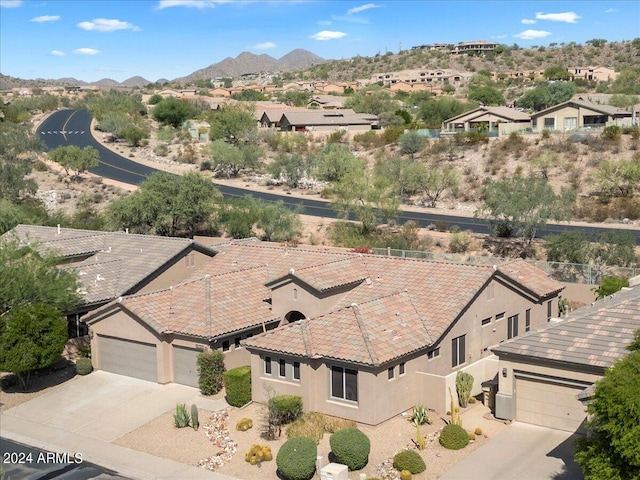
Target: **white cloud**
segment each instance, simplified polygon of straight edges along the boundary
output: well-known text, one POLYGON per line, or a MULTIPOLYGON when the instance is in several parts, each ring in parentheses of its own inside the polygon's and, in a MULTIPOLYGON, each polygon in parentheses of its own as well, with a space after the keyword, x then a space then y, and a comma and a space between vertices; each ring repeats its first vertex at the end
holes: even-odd
POLYGON ((559 22, 572 23, 576 23, 578 19, 582 18, 574 12, 552 13, 548 13, 546 14, 539 12, 536 15, 536 19, 541 20, 546 20, 559 22))
POLYGON ((45 15, 41 16, 35 17, 30 20, 32 22, 41 23, 48 22, 52 22, 56 21, 60 19, 60 16, 56 15, 45 15))
POLYGON ((529 29, 513 36, 515 37, 524 40, 541 39, 551 35, 551 32, 546 31, 542 30, 535 30, 529 29))
POLYGON ((263 42, 265 43, 260 43, 253 46, 252 48, 255 49, 259 50, 270 49, 275 48, 277 45, 275 43, 271 42, 263 42))
POLYGON ((115 19, 110 19, 98 18, 91 21, 86 21, 78 23, 77 26, 82 29, 89 31, 110 32, 120 30, 125 30, 140 31, 139 27, 132 25, 131 23, 115 19))
POLYGON ((22 0, 0 0, 0 7, 9 8, 14 8, 18 7, 22 5, 22 0))
POLYGON ((522 25, 523 24, 533 24, 537 23, 537 20, 531 19, 525 19, 527 18, 521 20, 522 25))
POLYGON ((65 56, 65 53, 62 51, 57 50, 53 50, 49 53, 53 56, 65 56))
POLYGON ((178 7, 203 8, 212 8, 217 5, 215 4, 230 3, 230 0, 160 0, 157 7, 158 9, 162 9, 174 7, 178 7))
POLYGON ((310 38, 321 41, 325 41, 330 40, 344 38, 347 34, 343 32, 323 30, 309 37, 310 38))
POLYGON ((371 3, 369 3, 361 6, 352 8, 347 11, 347 15, 350 15, 362 12, 371 9, 375 8, 379 8, 382 6, 371 3))
POLYGON ((616 12, 618 10, 611 8, 608 9, 604 12, 608 14, 616 12))
POLYGON ((503 34, 499 35, 494 35, 489 38, 496 39, 500 39, 507 38, 508 35, 506 34, 503 34))
POLYGON ((316 24, 323 26, 328 26, 332 24, 332 22, 327 20, 321 20, 316 22, 318 23, 316 24))
POLYGON ((100 53, 100 51, 95 49, 89 48, 79 48, 73 51, 74 54, 85 55, 96 55, 100 53))

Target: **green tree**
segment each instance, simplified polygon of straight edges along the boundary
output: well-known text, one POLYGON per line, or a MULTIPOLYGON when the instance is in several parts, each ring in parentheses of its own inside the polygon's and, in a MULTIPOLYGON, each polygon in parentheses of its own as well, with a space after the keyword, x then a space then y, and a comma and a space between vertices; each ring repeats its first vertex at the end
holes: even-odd
POLYGON ((25 161, 34 158, 36 153, 45 150, 45 143, 40 139, 34 136, 28 127, 10 122, 6 121, 0 121, 0 159, 10 163, 15 163, 18 159, 25 161))
POLYGON ((132 147, 137 147, 143 139, 148 138, 149 136, 148 132, 144 129, 133 124, 129 124, 117 133, 118 135, 126 140, 128 145, 132 147))
POLYGON ((359 113, 366 113, 374 115, 379 115, 384 112, 394 112, 398 109, 398 104, 395 100, 391 98, 389 94, 377 87, 373 88, 366 88, 358 91, 346 99, 345 104, 345 108, 350 108, 359 113))
POLYGON ((281 153, 272 164, 269 165, 268 170, 275 179, 283 179, 290 188, 297 188, 305 177, 309 177, 313 166, 310 158, 306 158, 298 154, 290 154, 281 153))
POLYGON ((89 146, 82 148, 72 145, 60 146, 49 152, 49 158, 62 166, 69 176, 69 170, 75 171, 73 178, 79 179, 80 174, 91 168, 98 166, 99 162, 99 152, 94 148, 89 146))
POLYGON ((24 198, 35 194, 38 188, 37 184, 34 180, 26 177, 31 173, 31 166, 25 161, 19 161, 9 162, 0 157, 0 200, 5 200, 12 203, 17 203, 24 198))
POLYGON ((496 181, 489 178, 484 187, 485 202, 477 214, 489 218, 494 229, 505 228, 516 233, 528 247, 539 229, 545 226, 548 220, 567 220, 575 203, 576 193, 564 188, 559 195, 555 193, 546 179, 531 177, 516 176, 506 180, 496 181))
POLYGON ((398 144, 400 148, 401 153, 409 155, 411 159, 414 159, 415 154, 420 152, 424 145, 425 140, 423 136, 414 131, 409 131, 401 136, 398 140, 398 144))
POLYGON ((429 206, 435 208, 437 202, 442 194, 447 190, 455 190, 459 184, 459 176, 457 171, 455 168, 447 166, 443 167, 433 166, 426 169, 426 174, 423 181, 421 190, 422 190, 429 201, 429 206))
POLYGON ((558 65, 548 67, 544 70, 543 75, 547 80, 570 80, 571 76, 566 67, 558 65))
POLYGON ((153 118, 164 125, 169 125, 175 128, 179 127, 187 120, 195 116, 195 110, 191 102, 174 98, 174 97, 163 98, 153 109, 152 114, 153 118))
POLYGON ((291 106, 300 107, 306 107, 313 93, 309 92, 292 90, 288 90, 287 92, 279 94, 277 98, 279 102, 284 103, 291 106))
POLYGON ((504 97, 500 91, 496 88, 492 86, 482 86, 476 88, 470 89, 468 96, 469 100, 479 103, 483 105, 487 105, 504 106, 506 102, 504 97))
POLYGON ((640 333, 636 332, 634 341, 630 346, 631 352, 624 358, 618 361, 606 371, 604 377, 596 383, 594 398, 587 408, 591 418, 586 422, 590 435, 579 439, 576 443, 575 460, 581 468, 586 480, 630 480, 640 478, 640 349, 640 333))
POLYGON ((382 158, 376 163, 375 170, 376 175, 385 177, 395 182, 396 192, 399 196, 414 195, 423 191, 426 177, 426 169, 424 164, 405 157, 382 158))
POLYGON ((260 101, 265 101, 269 99, 262 93, 256 90, 251 89, 247 89, 239 92, 233 93, 230 98, 240 101, 247 101, 251 102, 260 101))
POLYGON ((459 115, 476 107, 478 105, 471 102, 463 103, 453 97, 447 96, 442 96, 435 99, 430 98, 421 100, 415 105, 418 107, 418 116, 429 128, 440 128, 445 120, 459 115))
POLYGON ((592 250, 589 239, 584 230, 580 230, 565 231, 557 235, 550 235, 545 237, 547 254, 547 260, 555 262, 564 262, 582 264, 588 263, 592 257, 592 250))
POLYGON ((613 294, 619 291, 624 287, 628 287, 629 283, 628 279, 623 277, 609 276, 605 276, 600 285, 595 291, 596 295, 596 299, 601 299, 608 296, 613 294))
POLYGON ((631 95, 640 95, 640 67, 635 66, 633 67, 621 69, 618 76, 611 86, 610 91, 613 93, 631 95))
POLYGON ((67 323, 56 308, 50 305, 39 303, 17 306, 0 318, 0 370, 15 373, 19 378, 23 388, 26 389, 31 371, 50 366, 59 359, 67 341, 67 323))
POLYGON ((349 174, 362 172, 364 168, 362 162, 353 155, 347 147, 336 143, 327 143, 323 149, 318 152, 313 160, 316 166, 316 170, 315 174, 319 180, 334 182, 340 180, 349 174))
POLYGON ((613 197, 625 197, 629 198, 633 197, 634 191, 640 186, 640 158, 635 157, 630 159, 624 159, 620 160, 614 159, 601 161, 594 175, 594 181, 600 195, 606 198, 613 197))
POLYGON ((210 165, 215 174, 223 175, 229 178, 237 176, 241 170, 249 168, 254 168, 258 166, 260 162, 260 158, 263 154, 262 150, 257 146, 249 145, 236 146, 228 143, 223 140, 216 140, 206 148, 206 152, 210 159, 210 165))
POLYGON ((593 260, 604 265, 621 266, 623 267, 635 265, 636 261, 635 249, 636 245, 635 237, 632 232, 619 230, 608 230, 598 236, 597 243, 593 255, 593 260))
POLYGON ((211 140, 230 140, 239 141, 244 140, 250 136, 257 130, 257 123, 255 119, 253 110, 245 107, 241 107, 229 106, 213 112, 209 115, 210 131, 209 135, 211 140))
POLYGON ((197 172, 190 172, 184 175, 177 176, 164 172, 156 172, 141 184, 139 190, 122 199, 112 202, 107 209, 107 222, 112 228, 121 230, 127 228, 136 233, 153 233, 166 236, 194 235, 199 232, 211 232, 215 212, 222 198, 221 194, 210 181, 197 172))
POLYGON ((149 98, 148 103, 150 105, 156 105, 161 102, 163 98, 161 95, 157 94, 154 94, 149 98))
POLYGON ((226 233, 233 238, 246 238, 255 236, 254 227, 260 216, 258 201, 249 195, 242 198, 232 199, 225 202, 221 207, 218 217, 218 221, 226 233))
POLYGON ((301 209, 291 210, 281 201, 271 203, 263 201, 259 203, 259 209, 257 223, 257 227, 263 231, 263 240, 276 242, 293 241, 299 238, 302 231, 302 223, 299 216, 301 209))

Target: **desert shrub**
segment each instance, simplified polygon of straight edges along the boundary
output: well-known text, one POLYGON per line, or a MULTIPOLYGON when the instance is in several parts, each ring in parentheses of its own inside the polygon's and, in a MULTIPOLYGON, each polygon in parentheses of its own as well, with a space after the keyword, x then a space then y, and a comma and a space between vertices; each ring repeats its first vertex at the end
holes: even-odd
POLYGON ((404 134, 404 126, 393 126, 385 128, 381 136, 384 144, 386 145, 397 142, 400 136, 404 134))
POLYGON ((176 411, 174 415, 174 425, 178 428, 183 428, 188 427, 191 421, 190 415, 187 411, 186 405, 183 403, 176 405, 176 411))
POLYGON ((354 135, 353 139, 356 144, 361 145, 365 149, 370 149, 383 146, 384 144, 384 140, 375 130, 370 130, 366 132, 354 135))
POLYGON ((613 294, 619 291, 624 287, 628 287, 629 283, 628 279, 623 277, 609 276, 605 276, 599 286, 595 291, 597 299, 601 299, 605 297, 613 294))
POLYGON ((356 428, 348 428, 335 432, 330 438, 330 442, 331 450, 335 457, 337 462, 348 466, 349 470, 359 470, 368 464, 368 456, 370 452, 370 441, 366 434, 356 428))
POLYGON ((450 424, 443 427, 439 440, 440 444, 447 449, 458 450, 463 448, 469 444, 469 438, 467 432, 460 425, 450 424))
POLYGON ((542 129, 541 135, 543 139, 548 139, 551 137, 551 133, 550 130, 546 129, 544 129, 543 131, 542 129))
POLYGON ((414 474, 422 473, 426 468, 426 464, 420 455, 416 452, 412 450, 405 450, 398 453, 394 456, 393 463, 394 468, 401 471, 406 470, 414 474))
POLYGON ((197 360, 199 379, 199 386, 200 390, 203 395, 212 395, 217 393, 223 388, 223 374, 225 370, 224 363, 224 354, 218 350, 204 352, 199 354, 197 360))
POLYGON ((279 421, 279 425, 289 424, 298 418, 303 413, 303 406, 302 397, 293 395, 278 395, 269 399, 268 404, 269 411, 272 411, 279 421))
POLYGON ((48 171, 48 167, 44 161, 40 160, 36 160, 33 164, 33 169, 36 171, 40 172, 44 172, 48 171))
POLYGON ((470 232, 456 232, 452 234, 449 245, 449 252, 454 253, 463 253, 468 251, 473 241, 473 238, 470 232))
POLYGON ((241 366, 225 372, 223 374, 224 384, 227 402, 232 406, 241 407, 251 401, 251 370, 250 366, 241 366))
POLYGON ((483 434, 483 430, 479 427, 476 427, 474 431, 475 435, 478 436, 482 435, 483 434))
POLYGON ((317 453, 317 447, 315 443, 312 439, 304 437, 295 437, 289 439, 281 446, 276 457, 276 463, 278 471, 283 478, 287 480, 309 480, 314 476, 317 453))
POLYGON ((318 443, 325 433, 334 433, 340 430, 348 428, 352 428, 356 426, 355 422, 341 418, 328 416, 317 412, 310 412, 302 415, 287 427, 286 432, 288 438, 304 436, 312 439, 318 443))
POLYGON ((615 125, 611 125, 605 127, 602 133, 603 138, 610 141, 616 141, 620 139, 622 131, 620 126, 615 125))
POLYGON ((157 155, 162 157, 166 157, 168 155, 169 151, 168 145, 164 143, 160 143, 154 148, 153 152, 157 155))
POLYGON ((76 373, 79 375, 86 375, 90 373, 93 369, 91 359, 87 358, 78 358, 76 362, 76 373))

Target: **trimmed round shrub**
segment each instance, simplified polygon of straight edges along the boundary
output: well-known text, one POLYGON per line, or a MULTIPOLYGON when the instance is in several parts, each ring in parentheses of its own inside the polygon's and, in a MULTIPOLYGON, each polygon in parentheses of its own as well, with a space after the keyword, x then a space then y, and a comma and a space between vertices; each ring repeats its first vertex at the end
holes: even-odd
POLYGON ((405 450, 398 453, 394 456, 393 463, 394 468, 401 471, 406 470, 413 474, 417 474, 425 471, 426 465, 421 456, 416 452, 412 450, 405 450))
POLYGON ((359 470, 365 467, 368 462, 368 456, 370 452, 370 441, 366 434, 356 428, 349 428, 340 430, 331 435, 330 440, 331 451, 335 457, 337 462, 348 466, 349 470, 359 470))
POLYGON ((197 363, 199 378, 199 387, 202 394, 206 396, 213 395, 219 392, 222 388, 224 384, 223 379, 223 374, 225 370, 224 361, 224 354, 219 350, 214 350, 200 353, 197 358, 197 363))
POLYGON ((289 439, 282 445, 277 454, 276 459, 276 463, 278 471, 283 478, 287 480, 310 480, 315 474, 317 451, 316 443, 312 439, 305 437, 295 437, 289 439))
POLYGON ((86 375, 90 373, 93 369, 91 359, 87 358, 79 358, 76 362, 76 373, 79 375, 86 375))
POLYGON ((227 402, 231 405, 237 407, 242 407, 251 401, 251 370, 250 366, 242 366, 227 371, 223 373, 224 384, 227 402))
POLYGON ((468 445, 469 441, 469 437, 467 431, 459 425, 449 424, 444 427, 441 433, 439 440, 441 445, 448 449, 457 450, 461 449, 468 445))
POLYGON ((273 419, 275 424, 282 425, 291 423, 303 414, 303 402, 301 396, 291 395, 278 395, 269 399, 268 404, 270 415, 273 419))

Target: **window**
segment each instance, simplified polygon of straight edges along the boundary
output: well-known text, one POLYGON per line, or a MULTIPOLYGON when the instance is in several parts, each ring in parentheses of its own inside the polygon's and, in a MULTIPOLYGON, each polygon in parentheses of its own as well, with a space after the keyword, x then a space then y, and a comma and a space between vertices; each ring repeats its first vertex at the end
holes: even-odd
POLYGON ((279 359, 279 376, 282 377, 286 377, 286 361, 283 359, 279 359))
POLYGON ((491 317, 483 319, 482 318, 481 325, 484 326, 491 323, 491 317))
POLYGON ((548 322, 551 318, 552 316, 552 301, 548 301, 547 304, 547 318, 548 322))
POLYGON ((510 339, 518 336, 518 316, 517 314, 508 318, 508 339, 510 339))
POLYGON ((427 356, 429 360, 430 360, 439 356, 440 350, 440 348, 439 347, 432 350, 427 353, 427 356))
POLYGON ((525 315, 525 332, 529 332, 531 327, 531 309, 527 309, 525 315))
POLYGON ((497 314, 495 318, 496 318, 496 322, 497 321, 504 319, 505 315, 505 313, 503 312, 498 314, 497 314))
POLYGON ((390 380, 394 378, 395 376, 395 369, 393 366, 388 368, 388 379, 390 380))
POLYGON ((555 118, 553 117, 547 117, 545 118, 544 119, 544 127, 546 128, 555 129, 555 118))
POLYGON ((293 378, 296 380, 300 380, 300 362, 295 361, 297 362, 293 362, 293 378))
POLYGON ((297 288, 294 288, 293 291, 293 300, 297 300, 298 296, 298 293, 297 288))
POLYGON ((358 372, 355 370, 347 369, 342 367, 334 366, 331 369, 331 397, 357 402, 358 398, 358 393, 357 378, 358 372))
POLYGON ((452 339, 452 367, 455 367, 464 363, 465 363, 465 335, 463 335, 452 339))
POLYGON ((270 375, 272 374, 272 368, 271 361, 271 357, 267 356, 264 359, 264 370, 265 374, 270 375))
POLYGON ((401 375, 405 374, 405 362, 401 362, 399 365, 399 375, 401 375))
POLYGON ((195 267, 195 253, 191 252, 184 257, 184 262, 185 268, 195 267))
POLYGON ((235 337, 234 342, 234 343, 235 348, 239 348, 241 347, 240 340, 241 342, 241 337, 235 337))
POLYGON ((577 117, 566 117, 564 120, 564 128, 565 130, 578 128, 577 127, 577 117))
POLYGON ((225 352, 230 350, 230 341, 228 340, 224 340, 222 344, 222 350, 225 351, 225 352))

